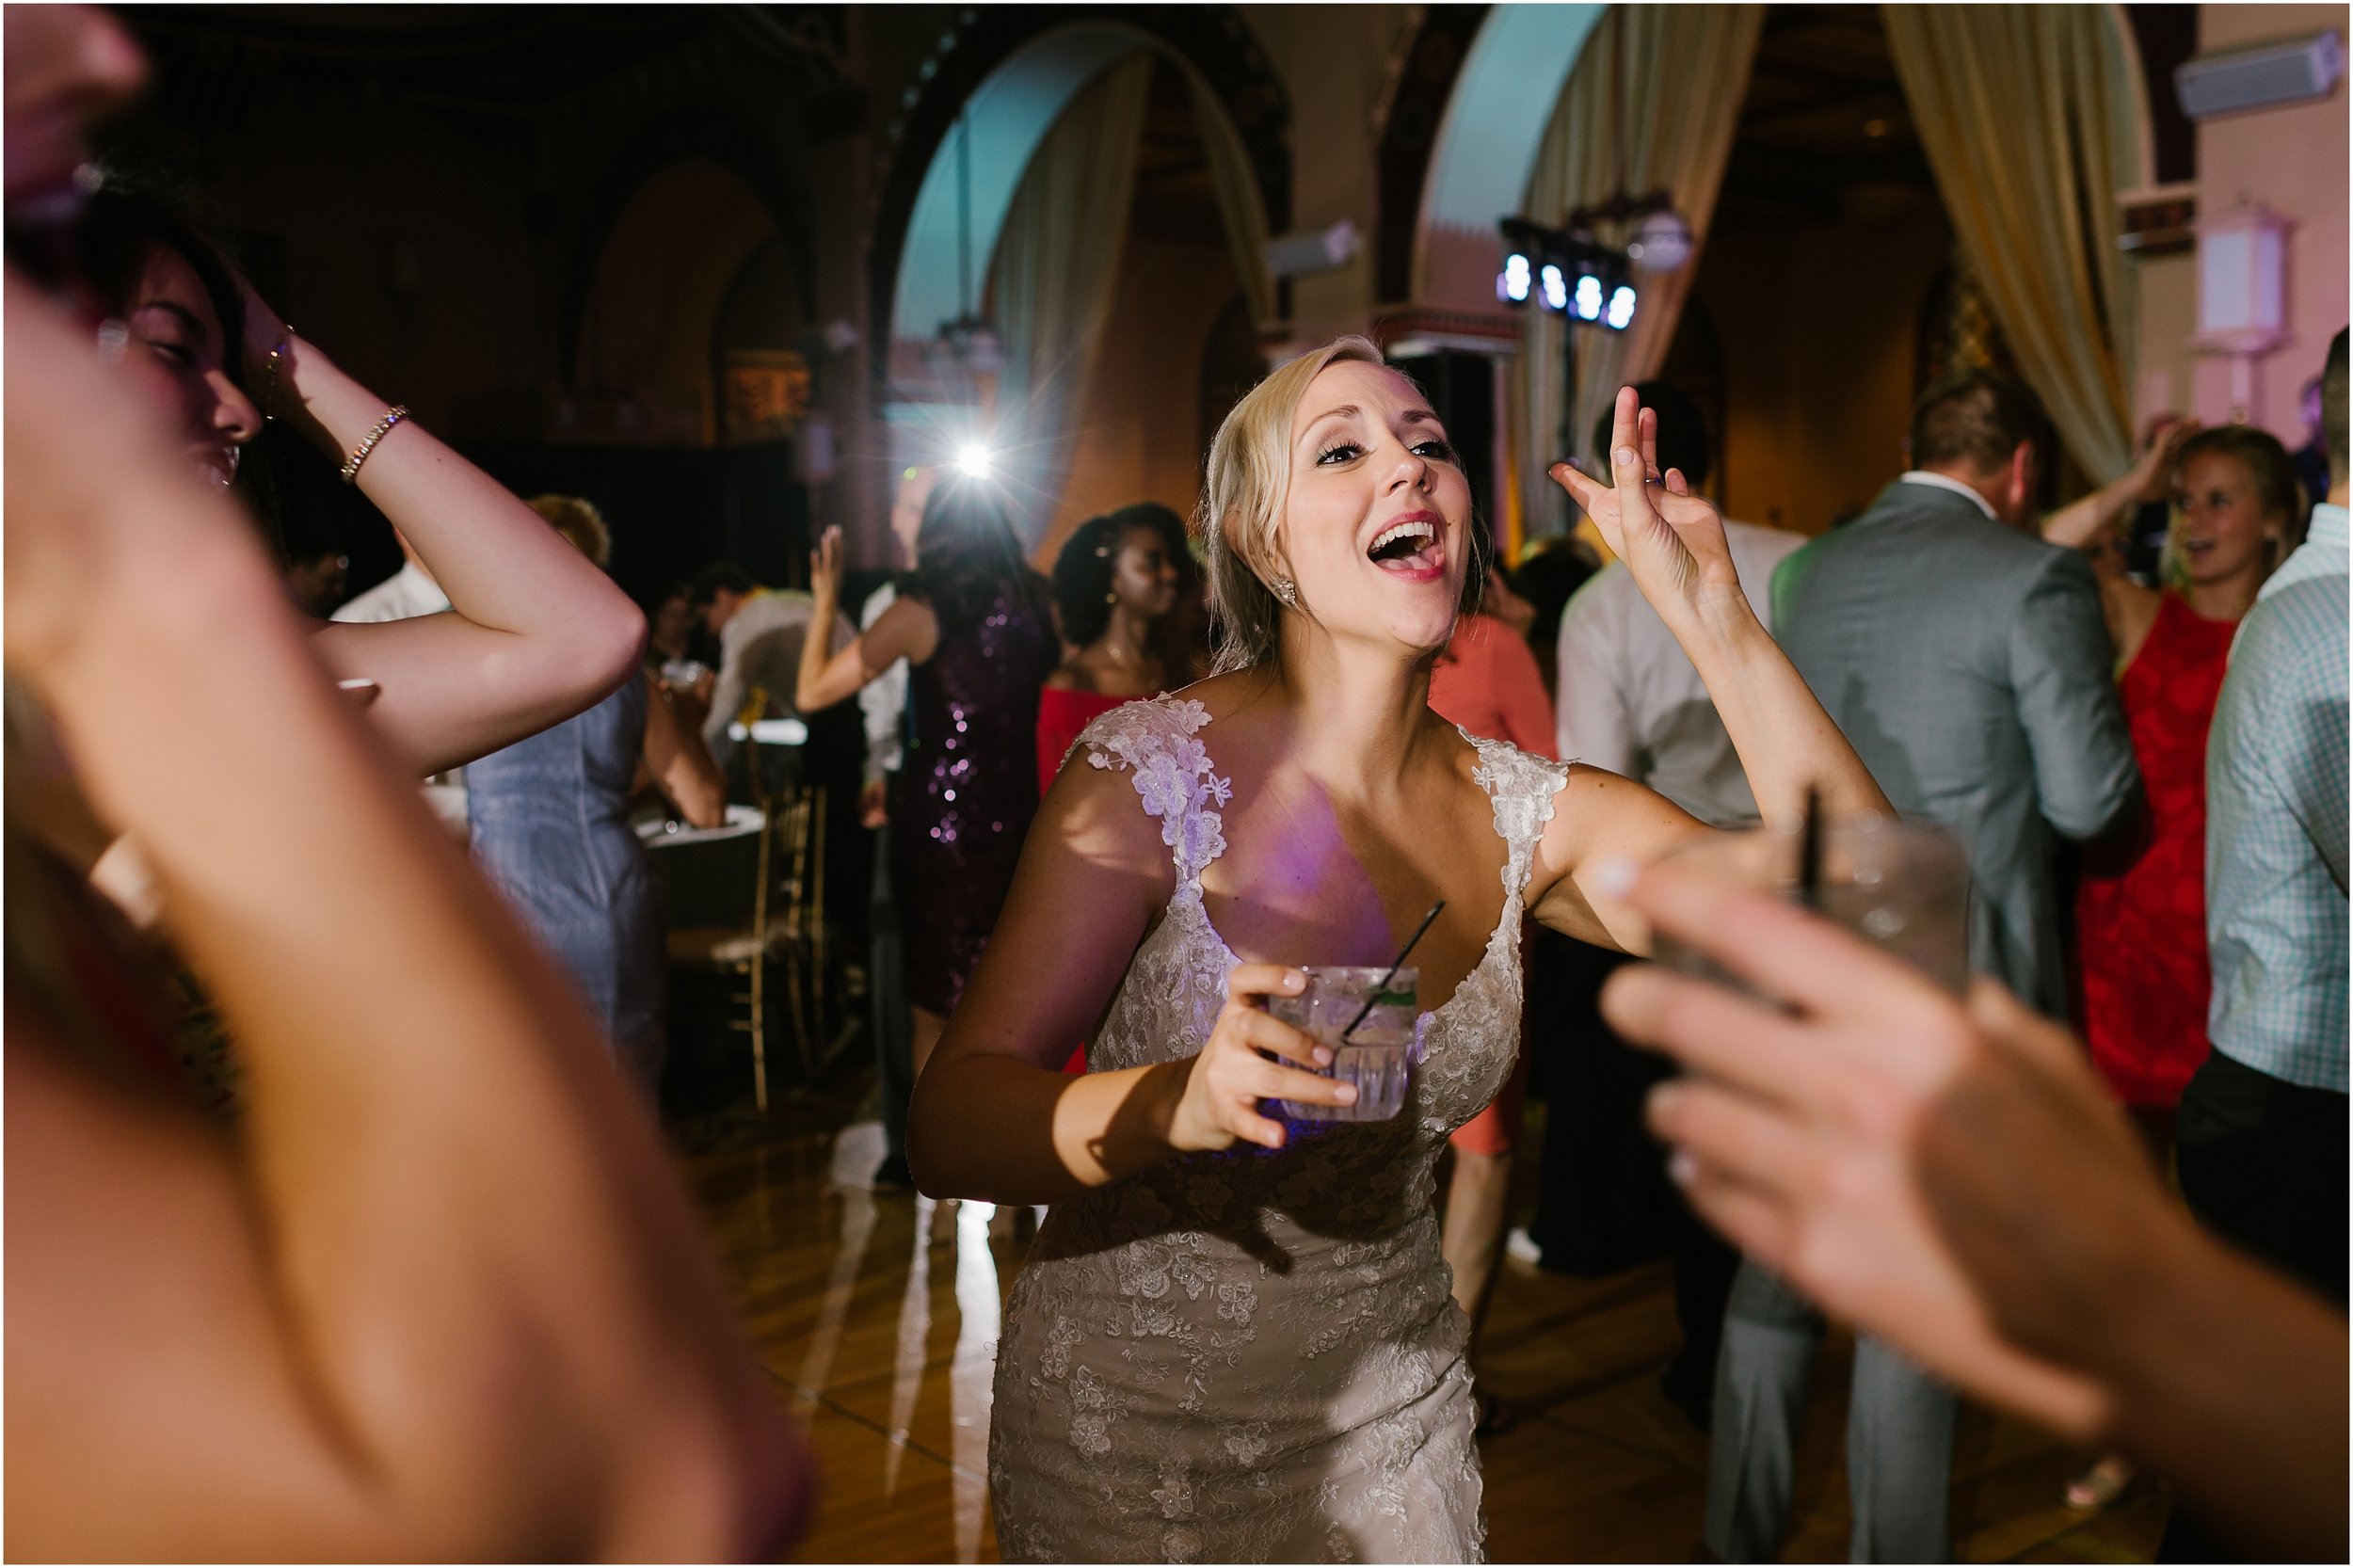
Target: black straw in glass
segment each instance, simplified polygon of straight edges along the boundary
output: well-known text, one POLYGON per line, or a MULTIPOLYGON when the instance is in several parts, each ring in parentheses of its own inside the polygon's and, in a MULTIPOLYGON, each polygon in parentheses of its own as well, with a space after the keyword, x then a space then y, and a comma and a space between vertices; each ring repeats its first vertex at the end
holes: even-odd
POLYGON ((1386 971, 1376 984, 1363 1008, 1339 1036, 1339 1043, 1345 1045, 1372 1011, 1380 997, 1413 950, 1446 905, 1441 899, 1432 906, 1386 971))
POLYGON ((1800 848, 1799 890, 1801 904, 1809 909, 1819 910, 1822 874, 1823 840, 1819 792, 1817 786, 1809 784, 1805 792, 1800 848))

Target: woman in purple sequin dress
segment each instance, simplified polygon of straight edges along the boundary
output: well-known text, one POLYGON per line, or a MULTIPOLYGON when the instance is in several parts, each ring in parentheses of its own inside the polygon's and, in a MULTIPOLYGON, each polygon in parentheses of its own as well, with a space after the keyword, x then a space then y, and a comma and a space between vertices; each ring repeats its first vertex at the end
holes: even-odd
MULTIPOLYGON (((796 697, 804 713, 843 700, 904 657, 910 669, 904 755, 889 809, 889 867, 903 923, 908 994, 914 1011, 912 1054, 919 1073, 980 957, 1006 896, 1039 795, 1032 756, 1040 689, 1062 657, 1044 580, 1029 568, 997 489, 984 481, 942 478, 924 507, 913 572, 901 582, 897 600, 857 638, 835 651, 814 632, 806 645, 796 697)), ((813 627, 830 627, 840 589, 839 530, 829 530, 812 559, 813 627)))

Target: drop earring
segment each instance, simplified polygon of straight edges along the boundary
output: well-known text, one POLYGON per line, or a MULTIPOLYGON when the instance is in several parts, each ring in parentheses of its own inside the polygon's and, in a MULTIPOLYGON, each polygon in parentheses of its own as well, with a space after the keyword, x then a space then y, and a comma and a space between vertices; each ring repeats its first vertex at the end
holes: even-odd
POLYGON ((1293 580, 1286 576, 1274 578, 1270 584, 1271 590, 1278 600, 1289 609, 1298 609, 1298 599, 1296 585, 1293 580))

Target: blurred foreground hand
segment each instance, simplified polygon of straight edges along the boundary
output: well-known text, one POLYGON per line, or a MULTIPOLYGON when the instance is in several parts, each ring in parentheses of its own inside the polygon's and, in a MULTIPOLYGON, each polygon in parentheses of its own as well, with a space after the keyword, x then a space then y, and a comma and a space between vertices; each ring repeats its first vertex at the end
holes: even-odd
POLYGON ((1751 995, 1646 965, 1620 972, 1604 995, 1604 1012, 1625 1036, 1673 1055, 1693 1075, 1655 1091, 1650 1117, 1696 1208, 1752 1256, 1830 1312, 1880 1337, 1971 1393, 2084 1442, 2112 1442, 2159 1470, 2248 1547, 2301 1559, 2344 1557, 2346 1521, 2346 1337, 2345 1320, 2316 1298, 2205 1235, 2161 1184, 2137 1139, 2070 1035, 1985 980, 1960 1002, 1909 967, 1790 904, 1661 867, 1636 878, 1628 899, 1648 920, 1754 988, 1751 995))

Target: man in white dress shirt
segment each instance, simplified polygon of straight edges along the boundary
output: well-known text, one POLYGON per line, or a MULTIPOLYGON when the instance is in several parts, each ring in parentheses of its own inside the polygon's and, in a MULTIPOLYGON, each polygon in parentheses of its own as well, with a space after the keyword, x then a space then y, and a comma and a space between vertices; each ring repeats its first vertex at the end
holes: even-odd
POLYGON ((450 600, 415 555, 405 538, 395 533, 404 555, 404 566, 389 578, 351 599, 332 613, 328 619, 348 623, 383 623, 441 613, 451 608, 450 600))
MULTIPOLYGON (((765 695, 760 717, 798 717, 794 697, 803 645, 815 606, 808 591, 761 587, 741 565, 722 562, 707 568, 694 579, 691 599, 706 628, 720 643, 721 660, 703 736, 723 771, 728 768, 736 747, 728 731, 756 689, 765 695)), ((837 615, 831 647, 843 647, 855 635, 845 617, 837 615)))

